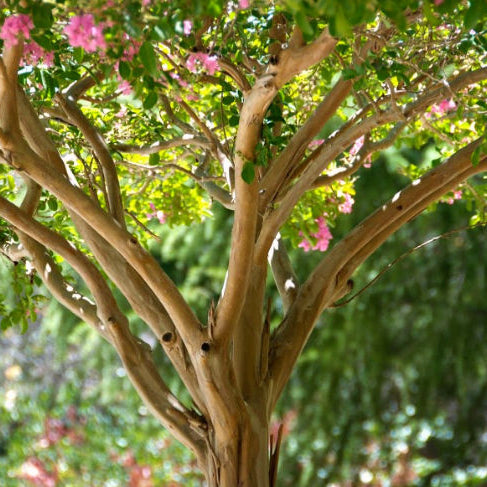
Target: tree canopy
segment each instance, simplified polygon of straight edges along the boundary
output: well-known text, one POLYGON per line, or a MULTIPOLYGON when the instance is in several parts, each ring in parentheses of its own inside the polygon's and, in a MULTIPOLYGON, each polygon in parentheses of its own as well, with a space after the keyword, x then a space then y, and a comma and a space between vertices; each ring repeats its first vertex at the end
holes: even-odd
POLYGON ((487 167, 486 118, 486 14, 484 1, 457 2, 452 0, 386 2, 342 1, 223 2, 215 0, 188 2, 33 2, 25 0, 2 4, 3 57, 0 65, 1 229, 4 254, 14 261, 15 307, 3 310, 2 328, 35 319, 41 280, 51 295, 101 334, 116 350, 141 398, 164 426, 193 451, 210 485, 275 485, 279 439, 273 438, 270 457, 267 453, 270 415, 318 318, 353 289, 353 272, 396 231, 423 211, 463 199, 471 210, 471 224, 484 223, 486 187, 482 174, 487 167), (162 264, 147 249, 153 247, 158 226, 188 225, 210 217, 219 210, 233 214, 233 225, 212 231, 225 242, 229 252, 226 276, 215 274, 216 291, 202 296, 204 312, 192 310, 162 264), (381 200, 371 202, 376 211, 352 228, 346 215, 370 206, 367 192, 356 195, 357 178, 376 165, 382 154, 392 154, 389 168, 401 173, 411 184, 392 195, 385 186, 381 200), (132 312, 139 316, 163 348, 185 386, 189 399, 172 394, 153 360, 151 349, 128 323, 132 312), (305 276, 294 271, 285 246, 324 253, 305 276), (268 300, 268 269, 281 298, 268 300), (397 152, 425 149, 415 161, 397 152), (119 293, 128 301, 119 305, 119 293))

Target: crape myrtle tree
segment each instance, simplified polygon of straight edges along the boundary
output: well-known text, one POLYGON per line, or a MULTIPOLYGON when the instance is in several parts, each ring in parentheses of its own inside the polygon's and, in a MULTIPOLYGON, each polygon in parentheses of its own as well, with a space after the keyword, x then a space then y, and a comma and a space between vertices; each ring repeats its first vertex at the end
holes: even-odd
POLYGON ((25 0, 2 2, 0 82, 1 233, 3 254, 12 261, 18 298, 13 309, 2 309, 2 328, 34 319, 41 280, 50 295, 99 332, 117 352, 138 394, 160 423, 193 452, 209 486, 275 486, 280 436, 269 438, 269 419, 318 317, 351 291, 353 271, 395 231, 439 200, 449 203, 463 197, 472 208, 472 222, 483 222, 487 188, 480 174, 487 169, 487 148, 483 134, 486 118, 487 45, 484 0, 438 0, 386 2, 356 0, 302 1, 80 1, 43 2, 25 0), (204 319, 196 315, 156 259, 146 250, 156 224, 189 224, 210 217, 213 205, 222 205, 233 218, 227 271, 218 300, 208 302, 204 319), (391 146, 420 148, 427 144, 436 150, 423 164, 399 166, 412 182, 396 195, 386 194, 378 209, 331 247, 334 222, 353 210, 355 179, 391 146), (146 343, 136 336, 115 297, 122 295, 159 342, 185 387, 189 398, 172 394, 146 343), (324 253, 305 281, 298 282, 286 250, 287 245, 324 253), (277 303, 266 297, 266 282, 271 276, 281 298, 277 303))

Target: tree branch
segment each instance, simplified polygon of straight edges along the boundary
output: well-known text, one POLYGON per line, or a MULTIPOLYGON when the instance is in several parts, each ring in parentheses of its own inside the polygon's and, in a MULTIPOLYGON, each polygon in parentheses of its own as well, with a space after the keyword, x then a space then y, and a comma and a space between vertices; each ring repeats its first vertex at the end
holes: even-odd
POLYGON ((122 228, 126 228, 125 223, 123 206, 118 178, 116 171, 114 162, 110 154, 107 144, 99 132, 90 122, 85 116, 75 102, 58 94, 55 99, 60 103, 61 107, 72 123, 78 127, 92 147, 100 164, 105 182, 106 190, 108 197, 107 205, 110 213, 116 221, 120 224, 122 228))
MULTIPOLYGON (((481 68, 477 70, 461 74, 449 81, 448 88, 444 86, 422 94, 413 102, 406 105, 403 110, 398 110, 397 107, 392 106, 385 110, 376 113, 356 124, 349 120, 336 132, 329 136, 327 140, 305 160, 301 166, 293 174, 293 178, 299 177, 293 186, 285 189, 286 193, 280 202, 279 207, 265 215, 263 229, 256 245, 256 259, 260 259, 265 257, 275 236, 288 217, 299 199, 308 189, 312 188, 314 183, 328 164, 344 151, 359 137, 370 133, 373 129, 388 123, 408 121, 421 113, 432 104, 443 99, 450 90, 458 91, 472 84, 477 83, 487 78, 487 68, 481 68)), ((355 116, 354 121, 362 118, 362 111, 355 116)), ((367 106, 363 111, 367 110, 367 106)))
POLYGON ((226 283, 217 310, 217 326, 214 336, 227 342, 232 334, 232 328, 238 323, 248 285, 255 243, 258 208, 258 183, 255 179, 249 184, 242 177, 242 172, 246 163, 253 162, 255 157, 255 148, 258 142, 263 119, 270 104, 280 88, 294 76, 325 58, 334 48, 336 40, 329 35, 328 31, 324 31, 314 42, 306 46, 290 47, 281 52, 275 64, 269 65, 265 74, 258 79, 245 98, 242 108, 235 146, 235 218, 232 233, 231 252, 226 283))
POLYGON ((140 275, 146 282, 166 309, 179 330, 184 341, 190 350, 197 350, 203 338, 201 334, 200 324, 175 286, 150 254, 141 247, 133 236, 121 228, 79 189, 74 187, 61 175, 27 146, 21 137, 8 142, 13 147, 12 156, 12 166, 19 170, 24 171, 36 182, 59 198, 65 205, 82 219, 115 248, 140 275))
MULTIPOLYGON (((75 212, 71 211, 71 216, 76 227, 109 277, 118 287, 136 313, 147 323, 159 341, 200 410, 206 412, 205 406, 200 394, 194 369, 190 361, 187 350, 174 326, 173 322, 165 309, 144 280, 140 276, 116 250, 86 224, 75 212)), ((67 178, 68 174, 62 160, 23 91, 19 87, 17 99, 19 106, 20 120, 22 132, 30 146, 54 168, 61 175, 67 178)))
POLYGON ((157 153, 170 148, 192 145, 209 149, 213 144, 206 138, 190 134, 178 137, 171 140, 158 142, 144 146, 137 146, 128 144, 120 143, 112 145, 113 150, 125 153, 147 155, 157 153))
POLYGON ((273 243, 269 252, 268 258, 277 288, 281 297, 284 311, 287 311, 295 298, 299 289, 299 283, 293 269, 285 246, 280 234, 278 234, 273 243))
MULTIPOLYGON (((114 345, 122 360, 130 378, 142 398, 158 419, 184 444, 202 455, 204 423, 200 422, 201 430, 198 435, 189 422, 190 413, 171 393, 157 372, 146 345, 137 340, 130 332, 127 319, 120 311, 111 291, 99 271, 86 256, 67 242, 64 238, 42 225, 11 203, 0 196, 0 216, 33 239, 50 248, 60 255, 77 271, 92 293, 96 303, 97 315, 97 330, 114 345)), ((49 263, 40 273, 46 277, 53 270, 49 263)), ((42 253, 45 249, 38 248, 42 253)))
POLYGON ((481 138, 457 152, 446 161, 429 172, 395 195, 389 203, 383 206, 361 223, 331 250, 320 263, 302 286, 295 300, 285 318, 272 337, 270 360, 273 404, 275 404, 304 345, 318 317, 325 308, 334 302, 346 286, 348 279, 357 267, 393 233, 424 210, 430 204, 474 174, 487 170, 487 159, 485 155, 477 166, 473 166, 471 161, 472 153, 481 142, 481 138))

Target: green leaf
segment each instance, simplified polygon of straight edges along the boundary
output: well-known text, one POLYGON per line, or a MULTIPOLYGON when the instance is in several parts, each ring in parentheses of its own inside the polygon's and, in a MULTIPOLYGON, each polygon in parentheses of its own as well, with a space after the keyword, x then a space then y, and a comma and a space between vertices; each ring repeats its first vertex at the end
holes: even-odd
POLYGON ((119 66, 118 70, 120 75, 124 80, 128 80, 130 77, 131 71, 130 67, 128 63, 124 61, 119 61, 119 66))
POLYGON ((52 26, 53 22, 52 10, 53 6, 49 4, 40 2, 33 5, 32 9, 32 19, 35 27, 40 28, 48 29, 52 26))
POLYGON ((152 166, 158 165, 159 161, 160 161, 160 157, 159 153, 153 153, 149 155, 149 165, 153 165, 152 166))
POLYGON ((252 183, 255 177, 255 173, 254 164, 251 162, 246 162, 243 167, 241 174, 242 179, 247 183, 250 184, 252 183))
POLYGON ((158 101, 158 97, 156 93, 153 91, 148 94, 143 103, 143 105, 144 109, 148 110, 152 108, 157 102, 158 101))
POLYGON ((140 48, 139 53, 139 57, 142 63, 148 72, 153 76, 158 76, 158 63, 157 59, 156 54, 152 45, 148 42, 144 42, 140 48))
POLYGON ((48 199, 47 203, 50 210, 55 211, 58 209, 58 205, 56 200, 53 198, 49 198, 51 199, 48 199))
POLYGON ((480 160, 480 156, 482 152, 482 146, 478 146, 473 152, 471 158, 471 159, 473 166, 477 166, 479 164, 480 160))
POLYGON ((310 40, 313 37, 314 31, 311 25, 306 17, 303 13, 302 11, 298 11, 297 13, 296 11, 295 17, 296 21, 304 36, 306 40, 310 40))
POLYGON ((235 97, 230 95, 223 97, 222 100, 223 105, 229 105, 233 103, 235 99, 235 97))
POLYGON ((235 127, 239 125, 240 117, 236 115, 232 115, 229 120, 229 122, 228 122, 231 127, 235 127))
POLYGON ((351 26, 346 16, 341 7, 340 6, 337 10, 335 18, 335 27, 337 34, 344 37, 351 34, 351 26))
POLYGON ((342 71, 342 76, 344 80, 347 80, 355 78, 357 76, 357 72, 353 69, 347 68, 342 71))
POLYGON ((77 47, 73 49, 73 57, 76 61, 77 62, 81 64, 84 58, 84 52, 83 48, 79 47, 77 47))

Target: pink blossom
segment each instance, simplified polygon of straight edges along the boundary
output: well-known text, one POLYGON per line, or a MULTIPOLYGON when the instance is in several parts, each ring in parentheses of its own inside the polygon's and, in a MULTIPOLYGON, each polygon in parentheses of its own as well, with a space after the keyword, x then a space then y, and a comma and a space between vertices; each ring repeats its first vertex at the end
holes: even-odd
POLYGON ((442 4, 444 1, 445 0, 434 0, 434 4, 437 6, 442 4))
POLYGON ((199 100, 199 96, 196 93, 192 92, 186 96, 186 99, 189 101, 197 101, 199 100))
POLYGON ((189 36, 191 33, 192 27, 193 25, 191 20, 184 20, 183 23, 183 31, 184 35, 189 36))
POLYGON ((324 140, 325 139, 314 139, 308 144, 308 148, 312 149, 311 148, 319 146, 323 144, 324 140))
POLYGON ((81 47, 88 52, 94 52, 98 49, 103 50, 107 48, 103 33, 103 25, 99 24, 95 26, 93 14, 84 14, 72 17, 69 24, 65 27, 64 32, 68 38, 68 42, 74 47, 81 47))
MULTIPOLYGON (((333 237, 327 225, 324 217, 322 216, 315 220, 318 225, 318 231, 310 235, 318 240, 313 247, 310 242, 305 238, 300 242, 298 246, 304 249, 305 253, 311 250, 319 250, 323 252, 327 250, 330 241, 333 237)), ((301 237, 302 235, 301 231, 300 233, 301 237)))
POLYGON ((6 18, 0 32, 0 36, 5 42, 6 47, 11 47, 17 45, 19 40, 19 36, 23 36, 26 40, 30 38, 30 30, 34 28, 31 18, 25 14, 17 14, 6 18))
POLYGON ((371 166, 372 159, 372 155, 370 153, 365 159, 366 162, 363 163, 363 167, 366 168, 370 168, 371 166))
POLYGON ((250 1, 248 0, 239 0, 239 9, 245 9, 249 8, 250 4, 250 1))
POLYGON ((180 86, 184 88, 189 86, 189 83, 186 81, 180 78, 179 74, 173 71, 171 71, 169 75, 170 75, 170 77, 176 80, 180 86))
POLYGON ((142 43, 130 38, 128 47, 126 48, 125 49, 122 55, 122 60, 125 61, 132 61, 136 54, 138 53, 141 44, 142 43))
POLYGON ((118 87, 121 94, 126 95, 130 95, 133 91, 131 84, 126 80, 121 80, 118 87))
POLYGON ((160 210, 156 210, 155 206, 152 202, 148 205, 150 205, 150 208, 154 211, 151 213, 147 213, 146 216, 149 220, 156 219, 160 222, 158 223, 164 224, 166 221, 166 215, 160 210))
POLYGON ((359 151, 362 147, 364 143, 364 136, 360 136, 355 142, 349 152, 351 156, 355 156, 359 151))
POLYGON ((338 210, 342 213, 346 214, 352 212, 352 208, 354 203, 354 200, 350 194, 346 193, 344 194, 345 200, 343 203, 342 203, 338 205, 338 210))
MULTIPOLYGON (((438 104, 432 105, 430 112, 435 113, 441 116, 448 112, 456 109, 457 107, 456 103, 453 100, 449 99, 444 99, 438 104)), ((426 114, 426 117, 429 118, 431 117, 431 114, 426 114)))
POLYGON ((203 53, 191 53, 188 58, 186 62, 186 66, 190 72, 197 72, 197 65, 200 64, 207 70, 210 75, 213 75, 219 67, 218 62, 217 56, 203 53))
POLYGON ((453 192, 453 197, 449 197, 446 202, 447 204, 452 205, 453 205, 455 200, 458 200, 462 198, 462 190, 458 190, 453 192))
POLYGON ((53 66, 54 55, 53 52, 49 52, 44 50, 43 48, 33 41, 25 44, 24 49, 24 55, 23 60, 24 64, 29 65, 37 65, 42 60, 44 65, 49 67, 53 66))

